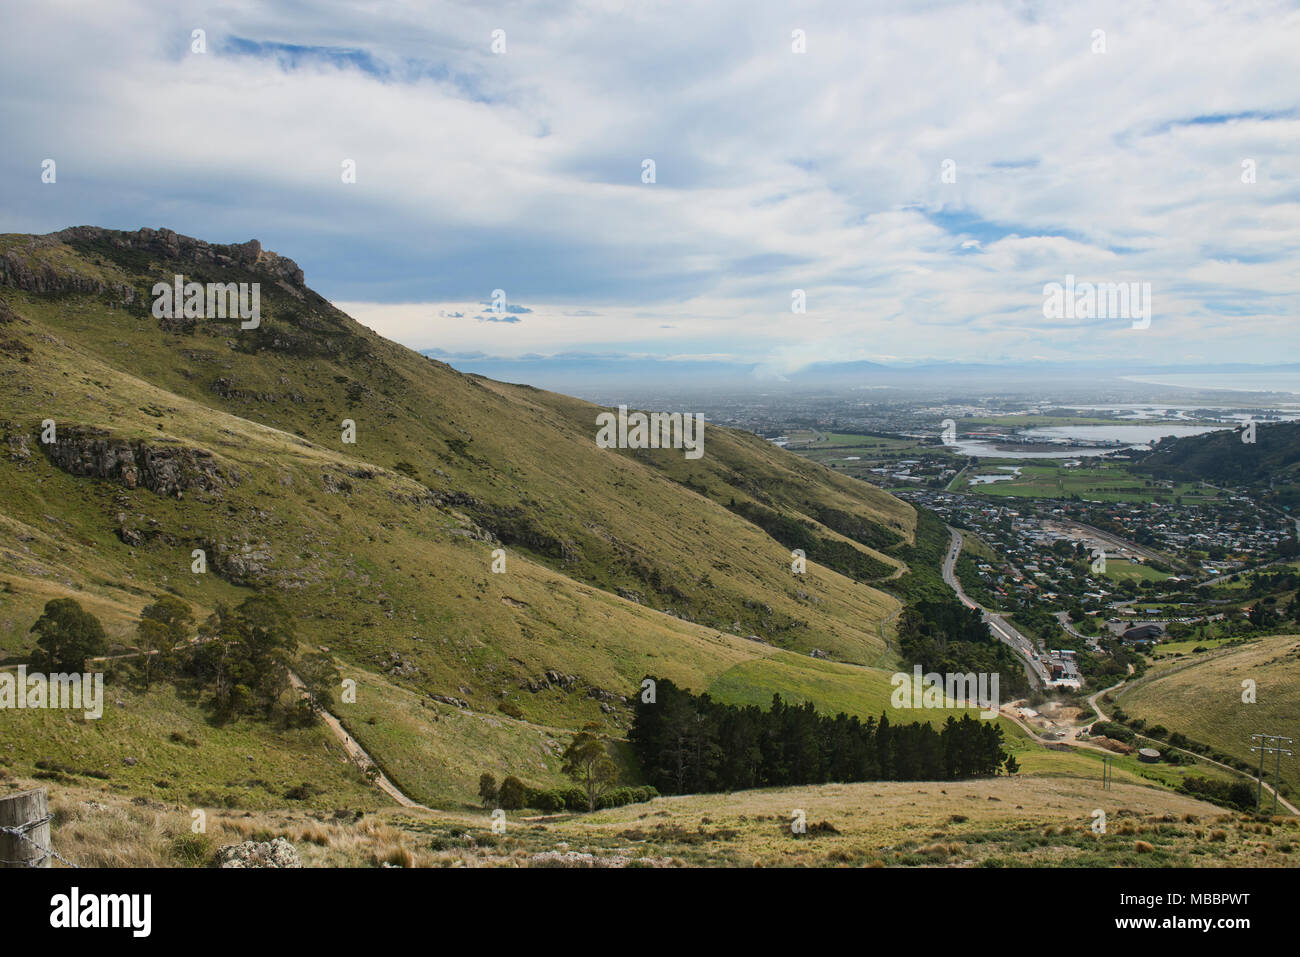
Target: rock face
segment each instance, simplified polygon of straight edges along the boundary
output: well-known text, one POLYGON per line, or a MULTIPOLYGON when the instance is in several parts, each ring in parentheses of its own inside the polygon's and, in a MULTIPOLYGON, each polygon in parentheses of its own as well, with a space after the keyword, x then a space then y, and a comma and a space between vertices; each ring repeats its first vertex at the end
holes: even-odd
POLYGON ((234 543, 205 541, 204 545, 212 570, 226 581, 239 586, 257 586, 268 573, 268 567, 273 558, 269 543, 264 541, 234 543))
POLYGON ((143 487, 159 495, 180 498, 189 490, 213 492, 239 482, 238 472, 219 469, 209 451, 179 446, 151 445, 140 440, 130 441, 112 438, 105 430, 71 426, 58 428, 56 442, 40 445, 53 464, 72 475, 117 481, 129 489, 143 487))
POLYGON ((433 700, 465 710, 471 710, 467 701, 450 696, 430 693, 429 698, 433 700))
MULTIPOLYGON (((97 278, 70 271, 62 272, 47 264, 32 266, 16 250, 9 250, 0 256, 0 284, 35 293, 80 293, 97 295, 109 293, 115 302, 127 304, 135 301, 137 294, 133 287, 124 283, 107 283, 97 278)), ((33 244, 38 246, 51 237, 39 237, 33 240, 33 244)))
POLYGON ((29 437, 19 426, 11 422, 0 422, 0 433, 3 433, 3 443, 8 452, 9 457, 12 461, 21 462, 29 460, 31 456, 29 437))
POLYGON ((238 267, 264 276, 301 299, 306 291, 303 272, 294 261, 263 249, 256 239, 240 244, 225 245, 213 244, 178 234, 171 230, 143 228, 133 233, 88 226, 79 226, 32 238, 27 249, 12 249, 0 256, 0 284, 35 293, 78 293, 110 296, 115 303, 130 304, 138 301, 141 293, 129 284, 106 282, 96 276, 61 270, 47 264, 32 265, 23 253, 63 243, 75 246, 90 244, 107 245, 172 263, 217 267, 238 267))
POLYGON ((421 674, 421 669, 412 661, 396 651, 391 651, 386 655, 378 655, 371 657, 385 673, 391 676, 406 678, 414 678, 421 674))
POLYGON ((217 853, 216 858, 217 865, 222 868, 301 868, 302 864, 294 846, 283 838, 277 837, 270 842, 262 843, 247 841, 239 844, 223 846, 217 853))
POLYGON ((519 686, 535 693, 555 687, 568 691, 573 689, 581 679, 576 675, 563 674, 554 670, 548 670, 543 676, 536 678, 527 678, 521 681, 519 686))
POLYGON ((22 321, 21 317, 16 313, 12 309, 4 299, 0 299, 0 325, 7 325, 22 321))

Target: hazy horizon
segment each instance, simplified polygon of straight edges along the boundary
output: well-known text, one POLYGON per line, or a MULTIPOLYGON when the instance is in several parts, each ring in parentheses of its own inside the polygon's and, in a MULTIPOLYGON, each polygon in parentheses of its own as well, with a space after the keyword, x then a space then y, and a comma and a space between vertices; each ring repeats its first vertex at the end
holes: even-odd
POLYGON ((413 348, 506 359, 577 352, 748 365, 774 380, 821 362, 1014 362, 1089 359, 1133 363, 1268 362, 1299 347, 1300 139, 1300 12, 1294 3, 1202 4, 1179 9, 1104 2, 1086 10, 1031 3, 890 5, 826 2, 793 12, 776 3, 728 3, 679 9, 622 0, 491 12, 466 4, 449 17, 406 2, 362 12, 331 6, 308 18, 260 5, 100 3, 71 19, 56 5, 11 10, 0 77, 23 93, 0 106, 10 148, 3 155, 5 231, 41 233, 85 223, 115 228, 166 227, 213 242, 259 241, 302 264, 311 285, 367 325, 413 348), (1133 317, 1104 308, 1051 314, 1046 287, 1123 283, 1143 305, 1133 317))

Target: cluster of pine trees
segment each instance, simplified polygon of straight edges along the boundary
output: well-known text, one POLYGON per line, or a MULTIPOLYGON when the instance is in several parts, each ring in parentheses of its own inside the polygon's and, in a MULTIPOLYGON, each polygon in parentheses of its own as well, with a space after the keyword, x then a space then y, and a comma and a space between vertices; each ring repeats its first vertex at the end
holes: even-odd
MULTIPOLYGON (((897 632, 901 657, 909 666, 920 664, 926 672, 962 674, 970 672, 999 675, 1001 691, 1012 698, 1027 693, 1029 688, 1023 665, 1014 651, 993 636, 979 611, 967 608, 956 600, 949 597, 941 601, 927 600, 909 604, 898 619, 897 632)), ((1050 624, 1058 626, 1054 618, 1050 624)))
POLYGON ((947 780, 1016 772, 1016 761, 1002 749, 1002 731, 998 724, 964 716, 960 720, 950 717, 940 731, 925 722, 893 726, 885 715, 864 721, 841 713, 832 718, 818 714, 810 703, 790 705, 774 694, 771 709, 725 705, 678 688, 669 679, 655 679, 653 702, 639 698, 629 738, 642 767, 645 780, 663 793, 701 793, 760 787, 879 780, 947 780))

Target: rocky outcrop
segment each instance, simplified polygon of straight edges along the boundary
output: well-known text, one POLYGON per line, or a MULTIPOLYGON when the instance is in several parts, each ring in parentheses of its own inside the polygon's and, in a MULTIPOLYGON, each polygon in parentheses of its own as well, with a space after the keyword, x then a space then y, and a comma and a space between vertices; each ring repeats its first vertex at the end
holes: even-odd
MULTIPOLYGON (((115 303, 130 304, 137 300, 137 291, 128 283, 108 283, 96 277, 86 275, 70 270, 61 270, 48 263, 34 262, 20 250, 10 249, 0 256, 0 284, 29 292, 44 294, 67 294, 78 293, 96 295, 108 294, 115 303)), ((44 245, 53 245, 57 240, 50 238, 56 234, 50 236, 34 237, 28 245, 28 250, 33 251, 44 245)))
POLYGON ((245 542, 238 544, 229 544, 225 542, 204 542, 204 548, 209 564, 218 576, 234 585, 243 586, 256 586, 269 574, 269 564, 273 558, 269 543, 263 542, 245 542))
POLYGON ((54 238, 58 241, 75 245, 81 243, 107 244, 117 248, 147 253, 166 260, 221 267, 243 267, 298 289, 304 289, 304 273, 293 260, 263 249, 256 238, 240 244, 210 244, 202 240, 178 234, 172 230, 143 228, 133 233, 86 226, 69 228, 39 239, 54 238))
POLYGON ((535 693, 557 687, 566 691, 573 690, 581 679, 576 675, 563 674, 554 670, 547 670, 542 677, 534 678, 527 678, 521 681, 519 686, 535 693))
POLYGON ((626 696, 614 692, 594 687, 590 687, 586 693, 586 697, 598 700, 604 702, 616 702, 625 704, 629 701, 626 696))
MULTIPOLYGON (((219 376, 213 380, 209 388, 215 394, 226 400, 243 402, 276 403, 283 400, 297 404, 303 404, 307 401, 306 396, 299 392, 277 393, 240 388, 235 378, 231 376, 219 376)), ((160 325, 166 329, 170 320, 160 320, 160 325)), ((197 320, 185 320, 192 327, 197 324, 197 320)))
POLYGON ((282 837, 276 837, 272 841, 263 843, 251 841, 221 847, 216 854, 216 865, 223 868, 302 868, 301 860, 294 846, 282 837))
POLYGON ((430 693, 427 697, 435 701, 465 710, 471 710, 468 702, 452 696, 430 693))
POLYGON ((396 651, 391 651, 384 655, 372 656, 372 660, 376 662, 381 670, 387 675, 402 678, 415 678, 421 674, 421 669, 415 662, 396 651))
POLYGON ((54 465, 72 475, 115 481, 130 489, 142 487, 162 496, 182 498, 187 491, 213 492, 239 483, 238 470, 219 467, 211 453, 200 449, 168 444, 151 444, 141 440, 114 439, 107 431, 88 427, 63 426, 58 428, 55 443, 41 443, 41 447, 54 465))
POLYGON ((175 538, 163 530, 158 519, 152 519, 147 515, 118 512, 117 518, 114 522, 113 532, 122 544, 137 547, 159 539, 169 545, 175 545, 175 538))
POLYGON ((30 443, 31 439, 20 427, 11 422, 0 422, 0 433, 2 433, 4 446, 11 461, 22 462, 29 460, 31 456, 30 443))
POLYGON ((256 239, 240 244, 225 245, 214 244, 178 234, 171 230, 143 228, 132 233, 89 226, 79 226, 31 238, 26 246, 7 250, 0 258, 0 284, 39 294, 76 294, 107 295, 113 302, 129 305, 140 301, 141 293, 130 284, 107 282, 96 276, 59 268, 48 262, 40 261, 40 250, 63 243, 77 247, 104 246, 157 259, 179 267, 186 266, 240 268, 263 275, 298 298, 303 298, 306 290, 303 272, 294 261, 263 249, 256 239))

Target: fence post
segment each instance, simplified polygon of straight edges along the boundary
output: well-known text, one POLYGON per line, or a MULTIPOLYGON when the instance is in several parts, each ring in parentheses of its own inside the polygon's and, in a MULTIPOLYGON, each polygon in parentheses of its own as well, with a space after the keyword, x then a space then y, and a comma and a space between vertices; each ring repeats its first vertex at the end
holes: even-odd
MULTIPOLYGON (((14 834, 0 833, 0 867, 51 867, 49 849, 51 844, 50 825, 46 822, 25 832, 26 841, 14 834)), ((21 828, 37 821, 43 821, 48 815, 47 792, 43 787, 13 794, 0 796, 0 828, 9 827, 21 828)))

